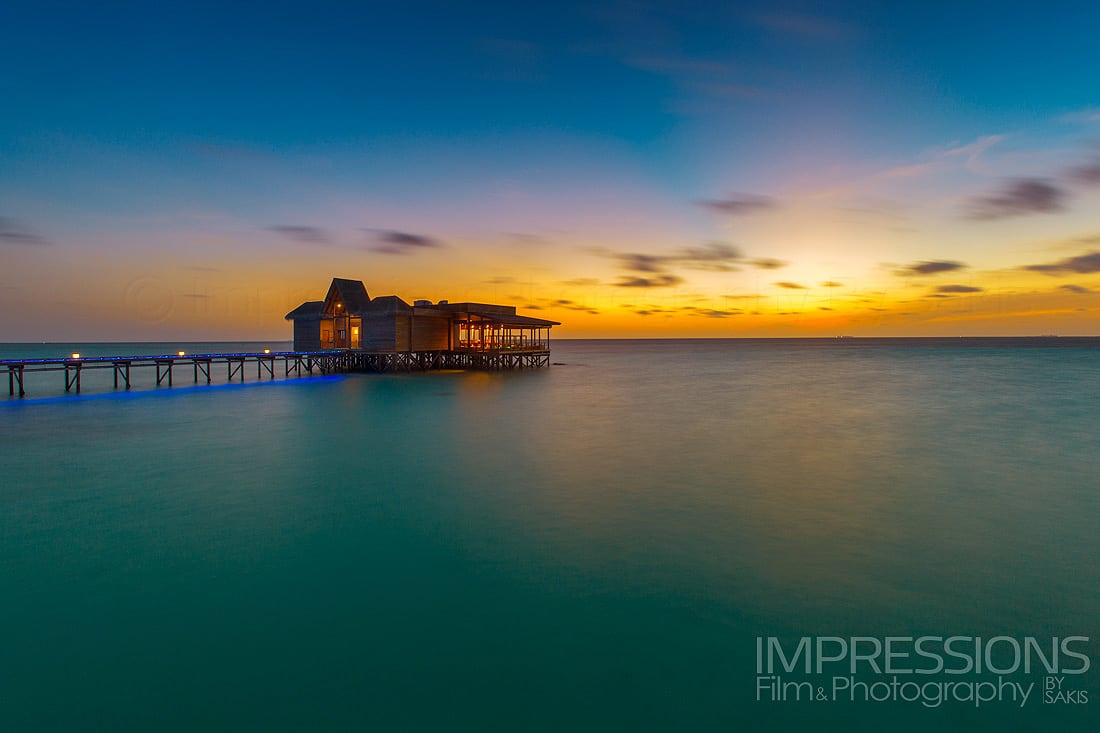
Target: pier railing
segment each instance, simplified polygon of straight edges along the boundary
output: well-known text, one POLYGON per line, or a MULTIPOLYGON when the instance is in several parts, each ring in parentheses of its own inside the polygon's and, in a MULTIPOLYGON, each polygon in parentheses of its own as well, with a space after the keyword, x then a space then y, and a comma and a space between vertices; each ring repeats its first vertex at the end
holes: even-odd
POLYGON ((114 356, 85 356, 74 354, 67 358, 23 359, 0 360, 0 374, 7 372, 10 396, 26 396, 26 375, 41 372, 63 372, 65 392, 81 392, 82 373, 88 370, 113 370, 113 388, 131 389, 132 370, 142 368, 155 369, 156 386, 172 386, 175 372, 189 366, 194 383, 211 384, 212 372, 224 368, 227 381, 244 381, 246 372, 254 363, 257 379, 275 379, 279 372, 284 378, 352 372, 377 372, 426 371, 440 369, 506 370, 549 367, 549 350, 529 350, 478 352, 462 351, 372 352, 357 350, 324 350, 303 352, 264 352, 114 356))

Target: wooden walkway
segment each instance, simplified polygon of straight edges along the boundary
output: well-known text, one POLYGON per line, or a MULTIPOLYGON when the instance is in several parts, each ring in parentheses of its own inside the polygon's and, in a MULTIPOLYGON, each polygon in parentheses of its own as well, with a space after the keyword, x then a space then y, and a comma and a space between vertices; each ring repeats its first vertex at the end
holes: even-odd
POLYGON ((81 392, 81 374, 87 370, 113 369, 113 387, 130 389, 132 369, 151 368, 156 370, 156 386, 173 386, 173 375, 179 370, 190 371, 195 385, 203 381, 210 385, 212 371, 224 369, 228 381, 244 381, 246 370, 250 372, 254 363, 257 379, 275 379, 278 373, 285 378, 355 372, 409 372, 445 369, 510 370, 549 367, 550 350, 454 351, 431 351, 387 353, 352 350, 327 350, 310 352, 288 352, 189 354, 142 356, 111 356, 41 359, 18 359, 0 360, 0 374, 7 373, 10 396, 25 396, 27 374, 43 372, 63 372, 65 392, 81 392))

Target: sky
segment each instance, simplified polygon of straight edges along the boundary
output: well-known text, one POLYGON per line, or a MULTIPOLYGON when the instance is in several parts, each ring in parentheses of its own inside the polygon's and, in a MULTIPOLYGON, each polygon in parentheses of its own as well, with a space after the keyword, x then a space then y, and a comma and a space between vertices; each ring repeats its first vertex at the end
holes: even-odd
POLYGON ((290 339, 291 325, 282 317, 301 302, 322 298, 332 277, 363 279, 370 295, 503 303, 558 322, 561 337, 790 337, 797 336, 1100 335, 1100 60, 1095 44, 1100 8, 1096 3, 799 2, 311 3, 65 3, 12 1, 0 4, 0 341, 290 339))

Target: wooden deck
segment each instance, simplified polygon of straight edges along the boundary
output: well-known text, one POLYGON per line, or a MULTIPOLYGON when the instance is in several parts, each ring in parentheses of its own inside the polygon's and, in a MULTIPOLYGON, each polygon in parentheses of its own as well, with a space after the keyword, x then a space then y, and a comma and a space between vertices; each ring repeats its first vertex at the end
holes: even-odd
POLYGON ((210 384, 212 371, 225 369, 227 381, 242 381, 255 364, 256 379, 275 379, 278 374, 284 378, 356 372, 413 372, 445 369, 497 371, 544 368, 550 365, 550 349, 504 349, 500 350, 460 350, 404 352, 376 352, 361 350, 329 350, 305 352, 228 353, 125 356, 97 356, 72 358, 0 360, 0 375, 7 373, 10 396, 26 396, 27 374, 47 372, 63 372, 65 392, 81 392, 81 374, 87 370, 113 370, 113 388, 131 389, 132 370, 141 368, 156 369, 156 386, 172 386, 178 372, 190 373, 195 384, 210 384))

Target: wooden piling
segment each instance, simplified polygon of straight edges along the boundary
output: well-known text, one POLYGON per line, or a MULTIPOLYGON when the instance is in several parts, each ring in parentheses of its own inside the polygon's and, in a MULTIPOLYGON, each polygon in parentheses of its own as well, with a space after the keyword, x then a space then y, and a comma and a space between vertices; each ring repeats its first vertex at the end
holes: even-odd
POLYGON ((177 362, 191 363, 194 383, 198 384, 201 376, 210 385, 213 363, 225 363, 227 381, 245 381, 245 365, 255 361, 257 379, 275 380, 276 361, 284 362, 284 378, 357 372, 375 373, 429 371, 442 369, 507 370, 549 367, 549 349, 515 348, 495 350, 450 349, 444 350, 400 351, 332 350, 303 352, 201 354, 197 355, 127 356, 0 360, 0 370, 7 371, 10 396, 26 397, 26 373, 64 371, 65 393, 79 393, 82 388, 82 374, 85 369, 111 369, 114 388, 131 389, 131 368, 151 367, 155 369, 155 386, 173 386, 173 371, 177 362))

